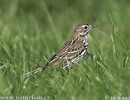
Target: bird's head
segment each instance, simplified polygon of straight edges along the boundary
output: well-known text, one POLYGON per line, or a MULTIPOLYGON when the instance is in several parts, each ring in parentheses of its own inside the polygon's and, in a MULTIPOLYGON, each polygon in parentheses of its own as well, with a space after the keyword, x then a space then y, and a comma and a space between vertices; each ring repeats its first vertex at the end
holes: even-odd
POLYGON ((80 24, 76 27, 75 32, 76 33, 81 36, 86 36, 91 29, 97 27, 99 25, 92 25, 85 23, 84 24, 80 24))

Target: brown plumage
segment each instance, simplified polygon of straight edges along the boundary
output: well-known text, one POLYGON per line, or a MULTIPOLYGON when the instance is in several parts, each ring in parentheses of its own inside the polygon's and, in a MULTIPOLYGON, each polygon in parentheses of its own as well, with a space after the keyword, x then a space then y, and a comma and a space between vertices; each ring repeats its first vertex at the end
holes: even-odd
POLYGON ((43 71, 44 67, 45 68, 51 69, 51 67, 56 66, 56 67, 61 66, 64 68, 68 68, 66 67, 71 66, 76 62, 83 58, 86 54, 88 46, 88 36, 87 38, 88 32, 93 28, 98 26, 96 25, 85 24, 87 23, 83 24, 81 24, 76 27, 74 34, 70 40, 62 46, 62 48, 52 57, 51 58, 43 67, 38 68, 35 70, 27 73, 21 76, 23 77, 21 78, 29 76, 30 74, 40 72, 38 71, 43 71))

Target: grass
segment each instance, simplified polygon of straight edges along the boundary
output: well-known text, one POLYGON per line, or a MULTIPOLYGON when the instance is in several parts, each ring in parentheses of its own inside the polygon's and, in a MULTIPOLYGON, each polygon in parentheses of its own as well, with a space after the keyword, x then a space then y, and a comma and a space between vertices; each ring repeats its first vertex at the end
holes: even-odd
POLYGON ((35 95, 35 97, 39 96, 47 99, 49 97, 50 100, 103 100, 107 99, 109 100, 113 98, 117 99, 119 97, 129 97, 130 91, 130 76, 130 39, 129 28, 130 8, 128 0, 110 0, 106 1, 102 0, 83 0, 82 2, 78 0, 68 0, 62 1, 56 0, 53 2, 50 0, 37 0, 39 1, 32 0, 28 1, 24 0, 1 0, 0 3, 0 97, 20 97, 24 96, 27 97, 35 95), (45 71, 36 75, 30 76, 24 79, 20 79, 20 76, 27 72, 37 68, 43 66, 50 57, 60 49, 60 47, 72 37, 76 25, 86 22, 92 24, 96 24, 100 25, 89 33, 89 46, 88 53, 84 60, 72 69, 67 70, 59 69, 55 69, 51 71, 45 71))

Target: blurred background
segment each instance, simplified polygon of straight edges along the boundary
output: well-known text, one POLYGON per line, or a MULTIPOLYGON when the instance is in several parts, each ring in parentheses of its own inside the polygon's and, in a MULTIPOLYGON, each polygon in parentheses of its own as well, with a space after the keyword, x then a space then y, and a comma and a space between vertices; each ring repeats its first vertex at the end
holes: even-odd
POLYGON ((82 100, 86 100, 86 95, 88 99, 97 100, 104 100, 105 95, 109 95, 117 96, 119 95, 128 96, 130 87, 128 82, 130 81, 129 77, 130 57, 130 43, 130 0, 0 0, 0 78, 0 84, 2 88, 0 90, 0 95, 11 95, 15 96, 20 95, 25 95, 40 94, 44 96, 50 96, 51 99, 62 100, 70 99, 75 100, 79 99, 82 100), (88 52, 91 56, 86 58, 83 62, 84 64, 79 66, 84 66, 86 69, 82 69, 79 74, 74 72, 81 69, 75 69, 67 76, 65 76, 65 73, 61 71, 63 80, 58 83, 55 83, 58 81, 57 77, 53 77, 59 75, 58 71, 47 76, 42 76, 42 80, 46 77, 54 81, 52 82, 49 81, 50 84, 45 87, 42 87, 42 84, 47 84, 48 79, 38 82, 41 78, 37 79, 30 79, 34 81, 29 83, 27 90, 22 89, 25 80, 20 81, 18 77, 27 72, 45 64, 46 60, 50 58, 53 54, 57 52, 63 44, 69 40, 72 36, 75 28, 79 23, 87 23, 100 26, 91 31, 89 35, 89 47, 88 52), (79 80, 85 77, 85 76, 81 74, 83 70, 85 71, 83 72, 88 74, 93 81, 88 80, 86 84, 85 78, 81 86, 79 80), (73 83, 73 78, 69 83, 65 80, 70 80, 70 76, 72 76, 76 82, 73 83), (38 83, 42 88, 37 89, 38 83), (62 86, 62 89, 59 93, 58 91, 62 86), (78 84, 74 87, 74 83, 78 84), (66 84, 71 84, 67 87, 66 84), (96 72, 92 71, 96 69, 96 72), (99 61, 96 60, 98 57, 99 61), (112 88, 109 90, 110 86, 112 88), (86 67, 87 64, 88 70, 86 67), (62 83, 67 82, 64 84, 62 83), (32 86, 35 85, 36 87, 32 86))
MULTIPOLYGON (((19 48, 20 44, 19 43, 20 41, 24 41, 24 44, 21 44, 25 50, 37 50, 41 50, 46 49, 51 47, 51 53, 53 50, 57 51, 66 41, 70 39, 73 34, 75 28, 78 24, 83 23, 96 24, 100 26, 98 28, 93 30, 93 34, 89 34, 98 41, 98 44, 103 45, 99 48, 101 48, 105 47, 103 43, 108 42, 105 36, 110 36, 110 33, 114 32, 118 32, 124 37, 126 42, 128 43, 130 39, 129 31, 130 23, 129 25, 130 11, 129 0, 123 0, 125 1, 119 0, 112 0, 106 1, 102 0, 98 1, 94 0, 85 0, 81 1, 75 0, 68 1, 70 0, 61 1, 57 0, 53 1, 49 0, 37 0, 39 1, 33 0, 1 0, 0 3, 0 41, 6 43, 8 47, 13 49, 8 50, 12 53, 10 54, 14 56, 17 51, 19 52, 19 50, 15 50, 19 48), (52 43, 56 43, 53 46, 52 43), (47 43, 44 44, 43 41, 47 43), (35 49, 31 49, 34 48, 35 46, 35 49)), ((3 57, 4 52, 0 52, 1 57, 3 57)), ((47 54, 50 54, 49 50, 47 54)))

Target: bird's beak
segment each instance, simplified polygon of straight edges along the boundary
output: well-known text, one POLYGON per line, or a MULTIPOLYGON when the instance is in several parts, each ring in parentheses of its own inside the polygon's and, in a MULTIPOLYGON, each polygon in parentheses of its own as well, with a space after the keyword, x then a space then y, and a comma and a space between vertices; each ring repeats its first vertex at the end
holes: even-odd
POLYGON ((92 28, 94 28, 100 25, 92 25, 92 28))

